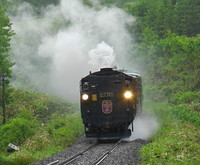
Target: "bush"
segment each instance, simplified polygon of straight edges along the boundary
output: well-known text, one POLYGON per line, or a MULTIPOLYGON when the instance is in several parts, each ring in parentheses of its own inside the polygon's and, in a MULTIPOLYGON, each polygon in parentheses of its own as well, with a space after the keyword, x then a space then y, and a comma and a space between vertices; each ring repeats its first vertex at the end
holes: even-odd
POLYGON ((175 116, 173 117, 183 122, 192 124, 193 125, 197 127, 200 127, 200 123, 199 114, 198 112, 194 111, 191 110, 186 107, 182 106, 174 106, 168 109, 171 114, 171 116, 175 116))
POLYGON ((200 98, 200 92, 194 92, 188 91, 186 92, 179 92, 173 95, 172 96, 172 103, 177 104, 189 104, 193 102, 194 103, 199 102, 200 98))
POLYGON ((56 113, 54 114, 53 114, 50 120, 47 124, 48 124, 47 129, 47 133, 48 131, 49 135, 54 137, 56 143, 63 146, 69 146, 73 141, 83 133, 83 128, 82 123, 80 117, 81 116, 77 114, 69 115, 61 115, 57 113, 56 113))
POLYGON ((199 128, 200 126, 199 113, 191 110, 184 106, 172 106, 166 102, 162 102, 156 103, 145 99, 145 110, 152 111, 156 115, 160 122, 160 129, 147 145, 143 146, 140 151, 142 159, 142 164, 154 165, 155 164, 189 164, 187 165, 194 164, 200 164, 200 154, 199 149, 200 145, 199 140, 200 133, 199 128))
MULTIPOLYGON (((49 157, 57 152, 58 152, 66 147, 71 145, 78 137, 82 135, 83 131, 82 123, 81 121, 80 114, 64 114, 56 113, 52 115, 51 119, 44 124, 39 130, 37 126, 34 126, 34 119, 29 114, 31 113, 22 113, 17 116, 17 121, 22 125, 20 128, 16 122, 15 118, 9 122, 12 124, 12 132, 17 130, 13 128, 15 126, 19 130, 18 132, 24 131, 24 136, 23 133, 14 133, 12 137, 20 137, 12 139, 9 137, 11 131, 8 132, 7 136, 2 137, 5 139, 8 137, 10 138, 8 141, 12 141, 16 143, 16 142, 20 140, 20 145, 23 141, 23 143, 20 147, 20 151, 9 154, 9 158, 5 152, 0 156, 0 165, 24 165, 49 157), (27 120, 22 118, 22 117, 27 118, 27 120), (24 129, 22 131, 21 127, 24 129), (28 127, 23 126, 25 125, 28 127)), ((4 142, 6 145, 7 143, 5 140, 4 142)), ((6 146, 4 144, 4 149, 6 146)))
POLYGON ((53 114, 49 121, 46 122, 43 126, 38 129, 38 122, 31 116, 29 112, 26 111, 17 115, 17 118, 11 120, 0 129, 0 133, 7 130, 6 134, 0 134, 0 140, 4 139, 4 141, 0 143, 0 148, 2 145, 5 150, 8 143, 11 142, 15 144, 20 144, 20 151, 9 154, 9 158, 5 152, 0 156, 0 165, 24 165, 46 158, 63 149, 67 146, 70 146, 78 137, 82 135, 83 131, 82 123, 81 121, 80 114, 63 114, 57 113, 53 114))
POLYGON ((1 151, 5 150, 8 144, 11 143, 18 145, 22 144, 25 140, 33 135, 36 131, 38 127, 38 122, 32 117, 30 112, 26 111, 22 111, 15 119, 12 119, 2 126, 0 128, 0 149, 1 151))
POLYGON ((156 164, 186 164, 184 165, 196 164, 196 165, 200 163, 200 156, 199 146, 200 148, 199 140, 200 130, 189 124, 172 123, 170 123, 156 135, 153 142, 146 145, 142 148, 140 152, 143 159, 142 165, 143 164, 153 165, 156 164))
POLYGON ((44 122, 49 119, 52 114, 56 112, 65 113, 74 113, 74 111, 78 108, 75 105, 57 97, 42 93, 30 91, 26 91, 13 89, 10 89, 9 98, 7 101, 7 115, 10 119, 14 117, 24 109, 31 111, 33 115, 37 117, 37 119, 41 121, 42 122, 44 122))

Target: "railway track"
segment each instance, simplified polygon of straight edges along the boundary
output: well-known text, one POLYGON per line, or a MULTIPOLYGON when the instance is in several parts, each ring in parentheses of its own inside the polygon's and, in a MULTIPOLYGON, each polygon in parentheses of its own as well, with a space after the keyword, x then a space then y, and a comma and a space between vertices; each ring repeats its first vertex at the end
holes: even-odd
MULTIPOLYGON (((74 164, 72 163, 78 159, 81 159, 81 157, 91 150, 96 148, 97 151, 98 148, 96 147, 102 145, 99 143, 95 143, 84 150, 76 154, 68 159, 62 161, 58 160, 56 160, 46 165, 65 165, 74 164)), ((95 165, 99 165, 105 158, 109 156, 109 155, 121 142, 121 140, 118 141, 110 147, 104 151, 101 154, 98 159, 97 159, 91 163, 91 162, 88 164, 95 165)), ((92 158, 92 155, 91 156, 92 158)))
POLYGON ((98 159, 91 164, 94 165, 99 165, 108 155, 109 157, 109 155, 118 145, 119 144, 121 143, 121 140, 120 140, 116 143, 106 152, 98 159))

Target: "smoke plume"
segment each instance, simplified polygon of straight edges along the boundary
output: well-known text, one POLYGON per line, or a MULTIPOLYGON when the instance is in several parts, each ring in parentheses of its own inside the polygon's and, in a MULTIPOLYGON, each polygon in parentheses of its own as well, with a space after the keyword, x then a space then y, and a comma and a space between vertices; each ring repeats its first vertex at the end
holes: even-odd
POLYGON ((14 75, 13 86, 18 88, 33 89, 60 95, 72 99, 77 99, 79 94, 79 83, 80 79, 88 74, 90 70, 92 71, 96 71, 101 67, 116 65, 120 67, 126 67, 126 60, 130 50, 132 39, 127 30, 127 25, 131 25, 134 21, 134 17, 129 15, 119 8, 113 7, 106 7, 98 6, 99 4, 97 0, 93 2, 94 7, 85 6, 80 0, 61 0, 60 4, 56 6, 52 5, 45 8, 40 12, 43 13, 39 16, 35 13, 33 8, 30 4, 26 3, 21 4, 18 8, 17 15, 13 16, 10 16, 16 35, 12 42, 12 59, 17 63, 13 68, 14 75))

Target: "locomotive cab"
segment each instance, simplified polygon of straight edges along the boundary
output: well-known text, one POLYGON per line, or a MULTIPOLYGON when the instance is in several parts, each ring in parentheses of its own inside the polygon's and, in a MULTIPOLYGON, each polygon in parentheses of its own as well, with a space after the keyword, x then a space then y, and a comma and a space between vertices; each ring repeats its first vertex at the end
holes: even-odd
MULTIPOLYGON (((98 72, 92 73, 85 77, 81 79, 80 86, 80 95, 81 111, 81 115, 85 128, 85 133, 87 138, 108 139, 113 139, 126 138, 131 135, 131 131, 128 127, 133 121, 138 110, 141 109, 141 79, 139 75, 135 74, 126 74, 120 71, 114 70, 111 68, 103 68, 98 72)), ((133 124, 132 127, 133 130, 133 124)))

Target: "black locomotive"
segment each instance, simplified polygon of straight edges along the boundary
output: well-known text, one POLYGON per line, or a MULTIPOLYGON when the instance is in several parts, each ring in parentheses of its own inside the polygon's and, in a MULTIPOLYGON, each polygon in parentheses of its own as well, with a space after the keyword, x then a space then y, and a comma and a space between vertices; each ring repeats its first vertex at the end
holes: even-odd
POLYGON ((141 77, 137 74, 129 74, 122 71, 115 70, 111 68, 104 68, 99 71, 94 73, 91 73, 87 76, 81 79, 80 85, 81 113, 82 118, 85 128, 85 133, 87 138, 108 139, 114 139, 125 138, 130 137, 132 130, 133 132, 133 121, 135 117, 137 112, 141 110, 142 100, 141 77))

